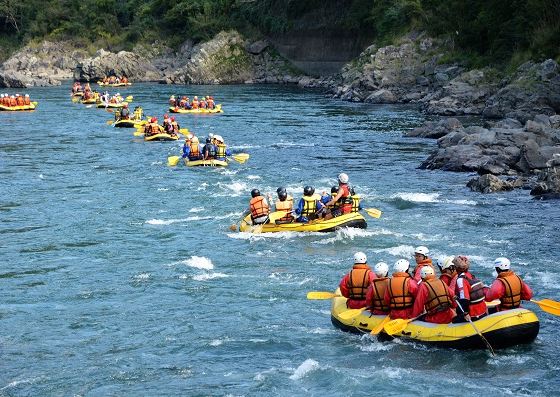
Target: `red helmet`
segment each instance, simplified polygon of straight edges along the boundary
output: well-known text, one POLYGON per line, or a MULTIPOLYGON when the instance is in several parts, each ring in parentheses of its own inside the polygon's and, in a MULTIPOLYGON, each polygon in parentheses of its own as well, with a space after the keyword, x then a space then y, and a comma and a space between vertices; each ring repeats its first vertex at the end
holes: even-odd
POLYGON ((168 114, 164 114, 164 119, 169 117, 168 114))
POLYGON ((153 123, 157 122, 157 118, 156 117, 152 117, 151 120, 152 124, 153 123))
POLYGON ((171 121, 175 121, 175 117, 171 117, 171 121))

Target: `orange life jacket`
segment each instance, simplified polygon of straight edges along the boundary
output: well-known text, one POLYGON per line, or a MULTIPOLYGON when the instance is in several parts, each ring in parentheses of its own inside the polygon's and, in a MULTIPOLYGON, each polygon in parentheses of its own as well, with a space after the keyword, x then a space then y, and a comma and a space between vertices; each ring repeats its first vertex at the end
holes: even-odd
POLYGON ((193 109, 198 109, 199 105, 199 101, 197 100, 193 100, 191 104, 193 109))
POLYGON ((23 97, 19 96, 17 97, 16 98, 16 102, 18 106, 24 106, 25 103, 23 97))
POLYGON ((17 106, 17 101, 15 97, 11 97, 10 100, 10 106, 15 107, 13 106, 17 106))
POLYGON ((24 104, 26 105, 30 105, 31 103, 30 98, 28 97, 24 97, 24 104))
POLYGON ((269 214, 269 207, 263 196, 258 196, 251 199, 249 204, 251 213, 252 220, 269 214))
POLYGON ((3 97, 2 100, 2 104, 5 106, 9 106, 10 104, 10 98, 8 97, 3 97))
POLYGON ((276 207, 276 211, 286 211, 286 215, 278 220, 279 221, 289 221, 293 219, 291 213, 291 212, 293 208, 293 197, 288 195, 285 201, 276 201, 275 205, 276 207))
POLYGON ((433 314, 442 311, 446 310, 452 306, 447 285, 441 280, 432 275, 431 277, 424 279, 423 283, 425 284, 428 290, 428 296, 425 304, 426 310, 429 314, 433 314))
POLYGON ((501 304, 502 309, 511 309, 519 307, 521 303, 522 282, 519 276, 517 276, 513 271, 508 271, 499 273, 497 279, 502 282, 505 288, 505 292, 504 296, 500 298, 501 304))
POLYGON ((419 262, 418 262, 414 270, 413 275, 415 275, 418 269, 422 267, 427 266, 431 267, 434 271, 435 273, 435 269, 434 267, 431 259, 429 258, 427 258, 423 260, 419 262))
POLYGON ((370 302, 370 306, 371 306, 373 310, 377 310, 387 312, 390 310, 390 306, 386 304, 385 305, 384 296, 387 288, 389 284, 389 277, 384 277, 382 278, 377 278, 373 280, 372 285, 375 294, 374 294, 372 302, 370 302))
POLYGON ((349 273, 349 276, 347 281, 347 285, 349 292, 349 298, 356 300, 364 300, 366 296, 366 293, 370 283, 369 278, 371 271, 370 267, 366 264, 354 264, 352 269, 349 273))
POLYGON ((160 133, 160 129, 158 124, 156 123, 150 123, 150 129, 152 134, 156 134, 160 133))
POLYGON ((413 297, 408 288, 409 284, 409 280, 411 279, 409 274, 404 272, 397 272, 393 273, 393 277, 389 280, 388 289, 389 287, 390 305, 390 309, 403 309, 408 308, 413 306, 413 297))
POLYGON ((211 99, 210 98, 207 102, 207 104, 208 108, 213 109, 215 106, 214 101, 211 99))
POLYGON ((198 143, 196 143, 190 142, 190 152, 189 157, 199 157, 200 155, 200 148, 198 143))

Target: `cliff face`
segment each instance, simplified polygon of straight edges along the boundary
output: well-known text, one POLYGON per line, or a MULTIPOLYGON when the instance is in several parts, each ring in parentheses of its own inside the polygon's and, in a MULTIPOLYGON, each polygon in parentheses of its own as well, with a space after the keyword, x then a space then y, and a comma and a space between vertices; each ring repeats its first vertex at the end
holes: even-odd
POLYGON ((282 35, 276 35, 268 38, 280 54, 305 73, 314 77, 329 75, 340 72, 342 67, 360 54, 371 42, 370 38, 363 36, 358 37, 353 33, 342 30, 312 29, 304 29, 296 31, 292 31, 282 35))

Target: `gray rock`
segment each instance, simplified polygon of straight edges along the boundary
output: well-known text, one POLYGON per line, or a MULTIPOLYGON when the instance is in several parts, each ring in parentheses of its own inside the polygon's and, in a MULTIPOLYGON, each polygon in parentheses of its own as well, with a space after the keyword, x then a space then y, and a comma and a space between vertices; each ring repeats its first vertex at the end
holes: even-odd
POLYGON ((502 180, 496 176, 491 174, 487 174, 471 179, 466 185, 473 191, 484 193, 491 193, 495 192, 512 190, 514 185, 510 182, 502 180))
POLYGON ((396 96, 390 91, 385 89, 381 89, 381 90, 376 91, 371 94, 366 98, 364 102, 371 103, 395 103, 397 100, 396 96))
POLYGON ((507 118, 500 120, 494 124, 495 129, 496 128, 522 128, 522 124, 516 119, 512 118, 507 118))
POLYGON ((254 55, 258 55, 262 53, 262 52, 270 46, 269 42, 265 40, 260 40, 255 42, 248 45, 246 50, 250 53, 254 55))

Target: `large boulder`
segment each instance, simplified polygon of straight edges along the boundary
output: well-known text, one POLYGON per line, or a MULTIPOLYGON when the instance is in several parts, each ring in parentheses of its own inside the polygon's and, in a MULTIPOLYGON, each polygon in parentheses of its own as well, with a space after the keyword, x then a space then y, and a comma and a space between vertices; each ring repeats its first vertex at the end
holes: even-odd
POLYGON ((56 42, 44 41, 40 43, 30 43, 11 56, 0 68, 0 72, 3 76, 1 84, 13 86, 13 84, 17 85, 34 86, 60 85, 62 80, 68 79, 72 78, 74 68, 76 64, 86 58, 87 54, 85 50, 78 48, 73 44, 69 42, 56 42))
POLYGON ((441 138, 451 133, 458 129, 462 129, 463 127, 459 120, 452 118, 446 118, 448 119, 443 119, 436 122, 429 121, 425 122, 422 126, 418 127, 404 133, 403 136, 408 137, 412 137, 431 138, 436 139, 441 138))
POLYGON ((550 59, 538 64, 528 62, 520 66, 514 75, 506 82, 505 86, 487 100, 482 114, 486 117, 493 118, 512 117, 524 122, 538 114, 553 115, 560 112, 560 67, 554 60, 550 59))
POLYGON ((132 52, 122 51, 114 53, 102 49, 97 51, 94 57, 86 60, 78 64, 74 71, 74 78, 81 81, 95 82, 109 75, 126 75, 132 81, 158 81, 163 77, 163 73, 154 67, 150 59, 132 52))
POLYGON ((468 182, 467 185, 471 190, 483 193, 490 193, 502 191, 508 191, 514 189, 514 184, 510 181, 505 180, 501 179, 494 175, 490 174, 486 174, 479 177, 475 177, 468 182))

